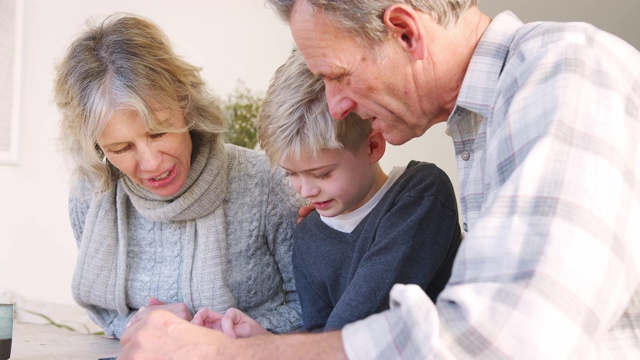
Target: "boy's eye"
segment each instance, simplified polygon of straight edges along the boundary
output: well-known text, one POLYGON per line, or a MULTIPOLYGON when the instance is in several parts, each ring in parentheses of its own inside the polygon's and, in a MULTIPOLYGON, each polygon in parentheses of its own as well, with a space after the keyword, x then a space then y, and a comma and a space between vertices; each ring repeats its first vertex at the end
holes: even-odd
POLYGON ((314 177, 315 178, 320 180, 328 178, 330 174, 330 172, 326 172, 328 173, 315 174, 314 177))

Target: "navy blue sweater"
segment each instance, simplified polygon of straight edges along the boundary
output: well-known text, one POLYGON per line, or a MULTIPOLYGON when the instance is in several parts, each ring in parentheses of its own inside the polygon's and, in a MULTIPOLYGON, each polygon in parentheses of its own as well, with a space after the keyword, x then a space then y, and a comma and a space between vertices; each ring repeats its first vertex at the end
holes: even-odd
POLYGON ((419 284, 434 302, 450 277, 452 265, 461 238, 455 194, 448 176, 434 164, 411 161, 404 172, 396 181, 375 207, 351 233, 344 233, 333 229, 323 223, 316 211, 310 214, 295 228, 293 238, 293 264, 297 290, 301 301, 304 325, 307 330, 316 331, 339 329, 345 325, 389 308, 389 291, 394 283, 419 284))

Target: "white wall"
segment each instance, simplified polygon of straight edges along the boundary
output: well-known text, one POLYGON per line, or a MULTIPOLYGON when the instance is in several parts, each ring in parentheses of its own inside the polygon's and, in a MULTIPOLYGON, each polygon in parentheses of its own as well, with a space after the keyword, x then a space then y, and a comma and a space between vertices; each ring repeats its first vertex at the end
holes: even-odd
MULTIPOLYGON (((193 63, 203 67, 203 74, 214 91, 223 96, 234 90, 237 79, 243 79, 252 90, 264 91, 273 72, 286 58, 293 45, 288 29, 260 0, 25 0, 22 101, 21 105, 20 162, 17 166, 0 165, 0 291, 13 290, 28 298, 71 304, 70 283, 77 252, 67 217, 67 184, 68 172, 56 150, 58 112, 51 100, 54 63, 61 57, 69 43, 83 27, 86 18, 97 15, 101 16, 117 11, 126 11, 146 16, 160 25, 176 45, 177 51, 193 63)), ((623 0, 503 1, 480 0, 480 7, 491 16, 506 8, 512 9, 525 21, 544 19, 567 20, 587 20, 621 36, 639 48, 640 42, 639 28, 630 16, 640 13, 640 0, 623 0)), ((444 133, 444 124, 439 124, 422 137, 401 146, 389 146, 381 164, 388 170, 395 164, 404 164, 410 159, 435 162, 449 174, 455 184, 457 180, 451 140, 444 133)))

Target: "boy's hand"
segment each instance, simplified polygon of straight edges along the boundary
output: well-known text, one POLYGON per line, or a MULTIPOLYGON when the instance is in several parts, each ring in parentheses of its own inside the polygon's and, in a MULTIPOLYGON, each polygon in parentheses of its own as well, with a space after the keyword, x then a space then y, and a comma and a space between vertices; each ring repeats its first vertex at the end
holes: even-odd
POLYGON ((299 216, 296 221, 296 223, 300 223, 304 218, 305 217, 311 213, 315 208, 310 204, 303 206, 298 211, 299 216))
POLYGON ((193 318, 192 323, 198 325, 220 331, 232 338, 236 338, 249 337, 258 335, 269 334, 269 332, 253 319, 236 308, 229 308, 224 315, 212 310, 206 308, 202 308, 197 312, 193 318))

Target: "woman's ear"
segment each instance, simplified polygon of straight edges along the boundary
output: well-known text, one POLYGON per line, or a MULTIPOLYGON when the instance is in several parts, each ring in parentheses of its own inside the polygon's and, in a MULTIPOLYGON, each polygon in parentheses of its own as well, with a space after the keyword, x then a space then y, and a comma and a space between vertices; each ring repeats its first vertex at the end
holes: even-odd
POLYGON ((374 130, 372 130, 369 136, 368 142, 369 144, 369 159, 370 163, 374 163, 379 161, 385 153, 386 146, 386 142, 381 132, 374 130))
POLYGON ((408 52, 412 58, 419 60, 423 59, 426 53, 426 39, 421 22, 421 13, 411 7, 404 4, 395 4, 387 8, 383 16, 383 21, 392 37, 400 42, 400 46, 408 52))

